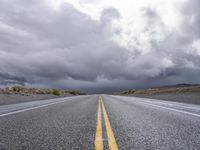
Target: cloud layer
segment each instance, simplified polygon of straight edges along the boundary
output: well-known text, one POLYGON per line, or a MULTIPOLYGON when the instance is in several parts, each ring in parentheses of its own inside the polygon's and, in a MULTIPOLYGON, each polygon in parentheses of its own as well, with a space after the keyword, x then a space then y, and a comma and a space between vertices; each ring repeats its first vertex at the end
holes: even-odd
MULTIPOLYGON (((91 15, 70 2, 62 2, 56 9, 45 0, 38 1, 34 0, 27 1, 25 0, 0 0, 0 84, 6 86, 16 84, 31 86, 50 87, 76 89, 95 92, 113 91, 118 90, 139 87, 147 87, 159 85, 174 84, 183 82, 192 83, 200 83, 199 75, 200 71, 200 11, 198 7, 200 4, 198 0, 183 1, 177 5, 171 2, 165 11, 174 11, 175 21, 170 23, 174 19, 168 20, 162 13, 160 9, 160 5, 146 5, 137 10, 141 18, 130 12, 130 20, 125 17, 119 8, 109 7, 102 7, 99 17, 95 18, 91 15)), ((91 2, 87 1, 88 2, 81 2, 87 4, 91 2)), ((98 5, 93 2, 92 5, 98 5)))

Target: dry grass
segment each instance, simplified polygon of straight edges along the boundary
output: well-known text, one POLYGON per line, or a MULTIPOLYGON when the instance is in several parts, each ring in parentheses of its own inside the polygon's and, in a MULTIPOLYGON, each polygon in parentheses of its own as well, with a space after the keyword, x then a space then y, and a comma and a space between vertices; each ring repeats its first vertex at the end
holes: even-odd
POLYGON ((86 94, 79 91, 74 91, 64 90, 54 89, 50 89, 34 88, 28 88, 19 86, 15 86, 13 87, 9 87, 2 89, 0 89, 0 94, 19 94, 23 95, 38 94, 50 94, 59 96, 60 95, 82 95, 86 94))

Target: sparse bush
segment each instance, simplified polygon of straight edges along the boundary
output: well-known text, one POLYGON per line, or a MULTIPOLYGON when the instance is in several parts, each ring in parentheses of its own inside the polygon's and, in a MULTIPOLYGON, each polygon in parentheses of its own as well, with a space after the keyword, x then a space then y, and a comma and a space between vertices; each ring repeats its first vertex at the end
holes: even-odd
POLYGON ((58 89, 50 89, 34 88, 28 88, 21 86, 15 86, 10 88, 8 87, 4 89, 0 89, 0 93, 11 94, 20 94, 24 95, 33 94, 50 94, 57 95, 57 96, 70 94, 73 95, 82 95, 86 93, 82 93, 78 91, 73 91, 58 89))
POLYGON ((52 91, 53 96, 54 95, 59 96, 60 94, 60 92, 58 90, 54 89, 52 91))
POLYGON ((21 87, 17 86, 13 86, 15 87, 12 87, 12 90, 15 92, 20 92, 21 87))
POLYGON ((75 91, 70 91, 69 93, 73 95, 77 95, 77 92, 75 91))

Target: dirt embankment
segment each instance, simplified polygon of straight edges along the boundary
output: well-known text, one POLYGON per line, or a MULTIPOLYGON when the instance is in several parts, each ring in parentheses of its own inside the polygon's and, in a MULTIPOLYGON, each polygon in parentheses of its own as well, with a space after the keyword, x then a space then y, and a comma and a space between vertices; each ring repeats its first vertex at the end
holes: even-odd
POLYGON ((0 89, 0 105, 12 104, 15 103, 32 101, 37 100, 43 100, 53 98, 63 97, 70 96, 81 95, 83 95, 86 94, 78 91, 60 90, 56 89, 45 89, 33 88, 29 88, 16 86, 14 87, 0 89))
POLYGON ((38 100, 42 100, 56 98, 61 97, 59 96, 48 94, 31 94, 27 95, 15 94, 0 94, 0 105, 14 104, 15 103, 26 102, 38 100))
POLYGON ((120 92, 115 93, 113 94, 122 95, 130 96, 143 97, 156 99, 167 100, 172 101, 189 103, 194 104, 200 104, 200 85, 195 85, 181 84, 179 85, 171 86, 155 88, 143 89, 136 89, 120 92))

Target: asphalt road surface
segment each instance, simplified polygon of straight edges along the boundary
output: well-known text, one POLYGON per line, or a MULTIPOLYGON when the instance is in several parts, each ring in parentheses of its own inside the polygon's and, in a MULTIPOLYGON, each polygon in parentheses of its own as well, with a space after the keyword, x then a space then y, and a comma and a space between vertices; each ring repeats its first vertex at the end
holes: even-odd
POLYGON ((200 105, 196 105, 149 99, 141 98, 104 95, 89 95, 87 96, 80 96, 38 101, 0 106, 0 150, 8 149, 17 150, 58 150, 62 149, 69 150, 101 150, 105 149, 116 150, 118 149, 123 150, 200 150, 200 105))

